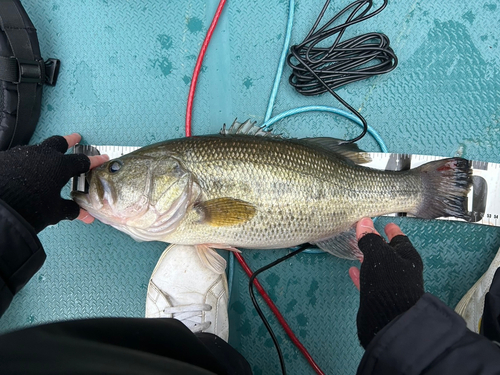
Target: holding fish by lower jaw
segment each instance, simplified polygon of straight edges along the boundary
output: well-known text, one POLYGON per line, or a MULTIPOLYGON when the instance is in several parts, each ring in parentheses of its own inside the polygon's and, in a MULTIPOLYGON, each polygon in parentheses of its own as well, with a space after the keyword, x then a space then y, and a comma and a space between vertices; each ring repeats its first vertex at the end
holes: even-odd
POLYGON ((397 212, 404 212, 426 219, 449 216, 466 218, 465 205, 466 197, 471 185, 471 169, 467 160, 459 158, 442 159, 411 170, 397 172, 376 170, 361 166, 370 159, 355 146, 330 138, 285 139, 263 131, 248 121, 242 124, 235 121, 231 128, 218 134, 177 139, 150 145, 108 162, 95 169, 88 176, 89 194, 73 193, 74 200, 97 219, 122 231, 141 241, 159 241, 188 245, 197 245, 198 253, 205 264, 220 273, 225 270, 225 261, 213 248, 233 250, 237 248, 268 249, 290 247, 309 242, 334 255, 349 259, 362 256, 357 248, 353 226, 361 217, 371 217, 397 212))

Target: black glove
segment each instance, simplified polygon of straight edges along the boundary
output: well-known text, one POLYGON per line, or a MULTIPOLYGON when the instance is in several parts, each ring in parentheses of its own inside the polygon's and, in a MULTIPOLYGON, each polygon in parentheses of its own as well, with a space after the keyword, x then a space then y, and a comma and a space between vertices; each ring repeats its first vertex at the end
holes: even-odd
POLYGON ((64 155, 68 148, 68 142, 61 136, 53 136, 39 145, 15 147, 7 151, 0 152, 0 199, 6 203, 20 214, 34 228, 37 233, 49 225, 55 224, 64 219, 72 220, 78 217, 80 208, 74 201, 61 199, 61 190, 71 177, 87 172, 90 167, 90 160, 86 155, 78 154, 64 155))
POLYGON ((396 317, 411 308, 420 298, 424 294, 423 279, 423 263, 420 256, 406 236, 401 235, 395 236, 388 245, 381 236, 372 233, 364 236, 360 239, 358 245, 364 256, 360 271, 360 305, 357 317, 358 336, 361 344, 365 349, 377 333, 396 317))

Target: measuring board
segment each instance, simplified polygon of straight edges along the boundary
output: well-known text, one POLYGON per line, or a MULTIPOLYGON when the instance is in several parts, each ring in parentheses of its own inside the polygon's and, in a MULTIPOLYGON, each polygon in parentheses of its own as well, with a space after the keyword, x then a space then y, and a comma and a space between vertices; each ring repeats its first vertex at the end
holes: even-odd
MULTIPOLYGON (((469 222, 479 224, 494 226, 500 226, 500 176, 500 164, 477 161, 471 161, 473 173, 472 178, 473 182, 471 190, 468 196, 467 206, 470 217, 469 222)), ((368 154, 372 160, 364 165, 375 169, 397 171, 412 169, 428 162, 445 158, 443 157, 434 156, 371 152, 368 154)), ((81 145, 77 145, 73 148, 75 153, 83 153, 89 156, 101 154, 107 154, 111 159, 118 158, 139 148, 130 146, 113 146, 101 145, 95 146, 81 145)), ((84 173, 78 177, 73 179, 73 190, 87 191, 86 183, 84 173)), ((452 220, 463 221, 462 219, 452 218, 438 218, 444 220, 452 220)), ((392 214, 386 216, 401 216, 405 214, 392 214)))

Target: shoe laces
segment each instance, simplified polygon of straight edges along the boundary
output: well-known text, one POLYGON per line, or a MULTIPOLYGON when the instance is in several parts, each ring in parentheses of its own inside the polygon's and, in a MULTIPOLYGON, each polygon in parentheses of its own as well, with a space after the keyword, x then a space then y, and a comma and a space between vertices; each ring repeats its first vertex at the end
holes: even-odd
POLYGON ((163 310, 163 313, 170 317, 174 318, 180 321, 188 328, 194 333, 203 331, 207 329, 212 323, 209 321, 202 322, 203 312, 212 310, 212 306, 208 304, 189 304, 187 305, 179 305, 168 307, 163 310))

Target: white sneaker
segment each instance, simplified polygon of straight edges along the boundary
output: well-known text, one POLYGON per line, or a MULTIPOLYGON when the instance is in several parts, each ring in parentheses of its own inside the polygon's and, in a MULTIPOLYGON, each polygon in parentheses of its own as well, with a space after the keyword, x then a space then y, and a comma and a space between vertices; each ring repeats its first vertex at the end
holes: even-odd
POLYGON ((206 267, 200 259, 194 246, 178 245, 170 245, 162 254, 151 276, 148 287, 146 303, 146 318, 174 318, 180 321, 194 333, 199 332, 213 333, 227 342, 229 333, 228 312, 228 288, 225 272, 219 274, 206 267))
POLYGON ((500 267, 500 248, 488 269, 474 285, 470 289, 459 302, 455 308, 455 311, 464 318, 469 329, 474 332, 479 333, 482 315, 483 315, 485 296, 489 290, 495 273, 498 267, 500 267))

